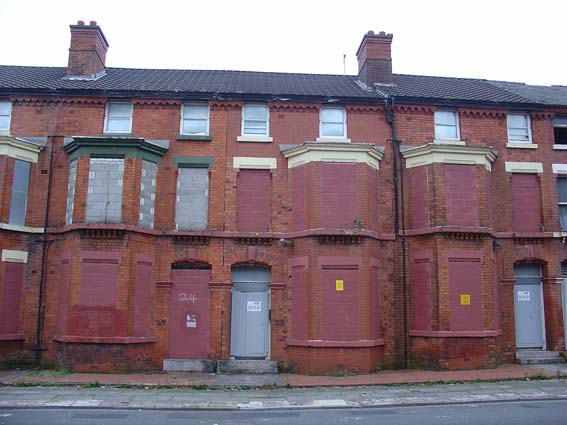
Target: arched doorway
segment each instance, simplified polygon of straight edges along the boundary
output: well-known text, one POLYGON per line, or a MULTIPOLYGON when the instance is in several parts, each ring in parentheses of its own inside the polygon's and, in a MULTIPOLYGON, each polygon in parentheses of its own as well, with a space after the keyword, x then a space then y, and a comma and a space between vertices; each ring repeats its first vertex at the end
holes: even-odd
POLYGON ((545 346, 545 334, 543 314, 543 301, 541 265, 534 263, 518 263, 514 265, 515 280, 514 295, 515 317, 516 343, 516 347, 520 349, 543 349, 545 346))
POLYGON ((231 357, 243 359, 265 359, 269 354, 269 286, 271 274, 269 268, 254 266, 233 267, 231 276, 232 284, 231 336, 231 357))

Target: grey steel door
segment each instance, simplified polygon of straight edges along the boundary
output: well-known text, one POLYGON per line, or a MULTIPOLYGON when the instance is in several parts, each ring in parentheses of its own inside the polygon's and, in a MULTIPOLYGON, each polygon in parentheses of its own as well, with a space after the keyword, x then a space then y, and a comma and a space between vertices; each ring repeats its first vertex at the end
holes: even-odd
POLYGON ((514 298, 515 314, 516 344, 516 348, 543 348, 545 343, 544 336, 543 316, 542 293, 541 270, 539 265, 535 264, 518 264, 514 266, 515 276, 514 298))
POLYGON ((232 270, 232 303, 231 326, 231 356, 238 358, 264 358, 268 357, 269 343, 269 290, 270 273, 269 269, 256 267, 239 267, 232 270))
POLYGON ((565 346, 567 350, 567 262, 561 262, 561 274, 563 279, 562 288, 562 296, 563 302, 562 301, 563 310, 564 326, 565 346))

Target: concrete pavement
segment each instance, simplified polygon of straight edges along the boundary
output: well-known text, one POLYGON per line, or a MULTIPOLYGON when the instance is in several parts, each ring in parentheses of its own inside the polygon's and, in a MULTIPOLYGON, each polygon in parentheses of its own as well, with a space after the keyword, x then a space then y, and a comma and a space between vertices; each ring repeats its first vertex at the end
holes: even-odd
POLYGON ((93 388, 68 386, 62 387, 18 387, 8 386, 0 387, 0 408, 95 408, 118 409, 152 409, 229 410, 350 408, 437 405, 522 400, 567 400, 567 381, 558 379, 497 382, 483 382, 452 384, 430 384, 386 386, 332 387, 302 388, 283 388, 236 390, 221 390, 177 388, 172 389, 97 387, 93 388))

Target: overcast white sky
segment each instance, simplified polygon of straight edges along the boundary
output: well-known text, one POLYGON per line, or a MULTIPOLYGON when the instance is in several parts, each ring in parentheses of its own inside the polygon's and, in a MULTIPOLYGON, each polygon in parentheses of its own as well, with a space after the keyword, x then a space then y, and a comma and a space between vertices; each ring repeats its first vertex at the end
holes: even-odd
POLYGON ((343 74, 343 54, 346 54, 346 74, 357 74, 356 51, 364 33, 370 30, 393 33, 393 68, 395 73, 482 78, 548 85, 554 84, 567 85, 566 25, 567 1, 485 0, 466 1, 352 0, 283 0, 279 1, 239 0, 157 0, 0 0, 0 64, 12 65, 66 66, 70 36, 69 25, 81 20, 98 22, 110 44, 106 65, 110 67, 195 69, 224 69, 337 74, 343 74))

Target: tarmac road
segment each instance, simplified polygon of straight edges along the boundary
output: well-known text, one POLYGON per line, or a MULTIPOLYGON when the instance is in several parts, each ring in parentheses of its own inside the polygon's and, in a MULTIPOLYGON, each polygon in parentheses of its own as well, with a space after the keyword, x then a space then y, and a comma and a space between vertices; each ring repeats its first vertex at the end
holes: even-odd
POLYGON ((218 411, 153 410, 87 409, 0 409, 0 425, 58 425, 62 424, 83 425, 147 425, 151 424, 170 425, 295 425, 319 425, 342 424, 371 425, 438 425, 453 424, 466 425, 471 424, 494 425, 563 425, 567 424, 567 400, 554 400, 552 401, 528 401, 455 405, 343 409, 284 409, 262 410, 218 411))

